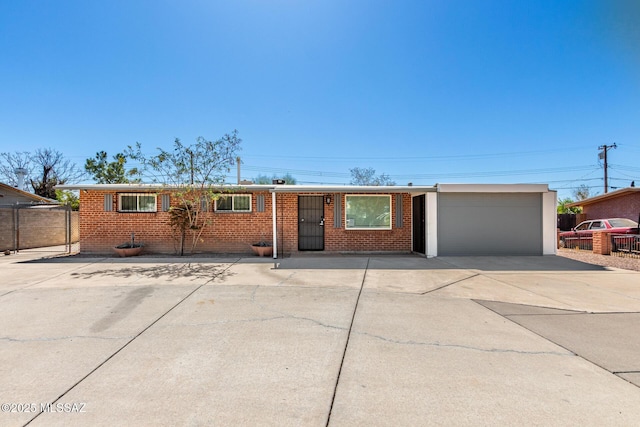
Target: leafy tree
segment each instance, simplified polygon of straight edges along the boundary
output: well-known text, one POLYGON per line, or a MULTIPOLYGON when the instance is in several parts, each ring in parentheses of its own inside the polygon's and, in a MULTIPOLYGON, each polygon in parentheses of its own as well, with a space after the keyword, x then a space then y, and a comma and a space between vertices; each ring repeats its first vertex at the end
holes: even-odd
POLYGON ((113 156, 113 161, 107 162, 107 154, 104 150, 97 153, 95 158, 86 159, 85 170, 92 175, 94 180, 99 184, 113 184, 128 183, 137 180, 129 178, 133 176, 138 172, 135 168, 128 170, 124 169, 128 158, 124 154, 118 153, 113 156))
POLYGON ((274 175, 272 177, 268 177, 267 175, 259 175, 251 180, 256 184, 272 184, 273 180, 279 179, 283 179, 286 183, 284 184, 293 185, 297 184, 297 179, 289 173, 281 176, 274 175))
POLYGON ((79 199, 78 195, 71 191, 65 190, 55 190, 56 196, 56 200, 57 200, 64 205, 70 205, 72 210, 77 211, 79 210, 79 199))
POLYGON ((217 140, 211 141, 199 136, 195 144, 186 145, 176 138, 173 145, 173 150, 169 151, 159 148, 156 155, 146 155, 142 153, 140 142, 134 147, 129 146, 124 154, 130 159, 138 161, 143 167, 137 171, 139 175, 151 176, 154 183, 161 183, 170 189, 172 197, 176 203, 169 210, 169 225, 172 229, 176 238, 180 255, 184 255, 185 247, 188 241, 188 251, 193 253, 205 229, 210 223, 210 217, 207 213, 209 205, 221 195, 220 188, 235 162, 241 141, 235 130, 217 140))
POLYGON ((351 177, 351 184, 354 185, 382 186, 392 186, 396 184, 394 180, 393 182, 387 174, 381 174, 378 176, 376 176, 376 171, 372 168, 362 168, 357 167, 350 169, 351 177))
POLYGON ((573 213, 575 214, 583 212, 581 211, 583 210, 579 207, 570 207, 572 208, 567 207, 568 204, 575 203, 573 202, 575 201, 568 197, 566 197, 566 198, 558 200, 557 213, 560 214, 573 213))

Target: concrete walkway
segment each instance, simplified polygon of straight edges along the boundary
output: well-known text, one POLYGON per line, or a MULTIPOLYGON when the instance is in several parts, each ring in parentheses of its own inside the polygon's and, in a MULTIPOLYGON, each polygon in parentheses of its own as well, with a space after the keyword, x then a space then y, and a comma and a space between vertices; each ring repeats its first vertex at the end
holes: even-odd
POLYGON ((302 257, 277 260, 254 258, 67 258, 38 261, 38 254, 21 253, 0 259, 0 426, 107 425, 270 425, 276 426, 427 425, 639 425, 640 410, 640 273, 606 269, 558 257, 479 258, 475 257, 426 259, 412 256, 302 257))

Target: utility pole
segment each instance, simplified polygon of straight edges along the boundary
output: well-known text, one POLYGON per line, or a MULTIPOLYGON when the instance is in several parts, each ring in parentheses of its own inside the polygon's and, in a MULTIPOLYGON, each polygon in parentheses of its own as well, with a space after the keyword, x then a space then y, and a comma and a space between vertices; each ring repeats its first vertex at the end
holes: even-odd
POLYGON ((240 185, 241 183, 241 160, 240 156, 237 156, 236 158, 237 170, 237 184, 240 185))
POLYGON ((613 149, 617 148, 616 144, 614 143, 611 145, 606 145, 606 144, 599 147, 597 148, 604 151, 599 153, 599 158, 604 160, 604 194, 608 193, 608 168, 607 153, 609 149, 613 148, 613 149))
POLYGON ((190 155, 190 184, 193 185, 194 183, 194 156, 193 152, 189 149, 187 151, 190 155))

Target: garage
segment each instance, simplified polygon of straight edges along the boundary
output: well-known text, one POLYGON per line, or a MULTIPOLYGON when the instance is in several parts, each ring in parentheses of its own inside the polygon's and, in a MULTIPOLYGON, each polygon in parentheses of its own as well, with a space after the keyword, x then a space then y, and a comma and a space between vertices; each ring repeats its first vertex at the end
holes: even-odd
POLYGON ((443 192, 438 193, 437 210, 437 249, 438 256, 467 255, 543 255, 543 195, 539 192, 497 193, 485 192, 443 192))

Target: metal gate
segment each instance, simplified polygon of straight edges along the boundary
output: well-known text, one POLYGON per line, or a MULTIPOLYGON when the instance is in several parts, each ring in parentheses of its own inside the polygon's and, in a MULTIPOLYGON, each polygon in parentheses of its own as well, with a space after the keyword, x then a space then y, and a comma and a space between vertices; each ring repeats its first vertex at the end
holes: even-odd
POLYGON ((324 250, 324 196, 298 196, 298 249, 301 251, 319 251, 324 250))
POLYGON ((79 229, 78 212, 73 212, 69 206, 40 204, 42 205, 0 205, 0 251, 8 250, 16 252, 24 250, 59 253, 73 253, 79 251, 79 229))

